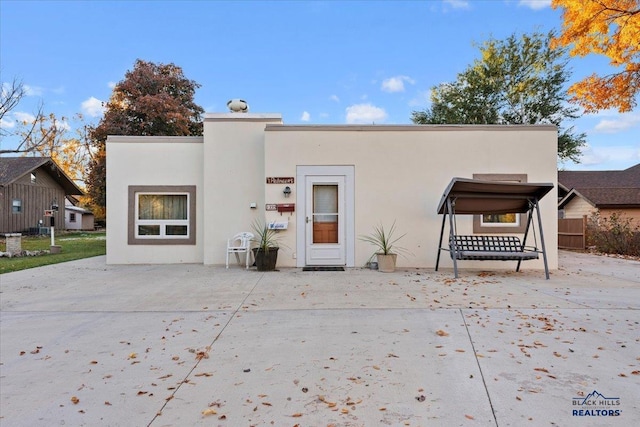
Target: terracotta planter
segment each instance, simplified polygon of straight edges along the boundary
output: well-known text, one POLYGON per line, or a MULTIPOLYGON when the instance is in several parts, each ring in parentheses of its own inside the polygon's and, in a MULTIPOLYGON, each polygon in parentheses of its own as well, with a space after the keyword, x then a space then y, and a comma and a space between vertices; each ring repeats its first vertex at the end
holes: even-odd
POLYGON ((275 248, 270 248, 268 252, 264 251, 263 249, 257 248, 252 249, 254 256, 256 266, 258 271, 274 271, 276 265, 277 259, 278 247, 273 247, 275 248))
POLYGON ((378 270, 381 272, 394 272, 396 264, 397 254, 390 254, 384 255, 386 254, 377 253, 378 270))

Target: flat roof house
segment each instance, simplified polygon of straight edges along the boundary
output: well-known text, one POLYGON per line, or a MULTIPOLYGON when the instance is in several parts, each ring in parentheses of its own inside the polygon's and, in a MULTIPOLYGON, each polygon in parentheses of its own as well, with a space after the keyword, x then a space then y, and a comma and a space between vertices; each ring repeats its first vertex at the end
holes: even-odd
MULTIPOLYGON (((557 185, 557 130, 555 126, 447 125, 284 125, 279 114, 233 113, 211 113, 204 116, 204 133, 202 137, 154 137, 110 136, 107 141, 107 262, 112 264, 135 263, 188 263, 225 264, 227 239, 240 231, 251 231, 251 224, 257 220, 277 223, 281 246, 278 258, 278 267, 300 267, 314 265, 364 266, 373 253, 373 247, 359 238, 380 224, 389 226, 395 221, 399 233, 407 233, 400 243, 411 254, 398 259, 398 267, 435 267, 441 221, 437 208, 443 192, 453 177, 516 182, 545 182, 557 185), (177 214, 167 221, 154 208, 157 203, 177 214)), ((555 191, 540 203, 550 269, 557 268, 557 210, 555 191)), ((512 223, 491 224, 492 219, 460 218, 456 226, 465 234, 521 233, 520 219, 515 215, 512 223)), ((499 262, 480 263, 473 261, 463 267, 512 268, 499 262)), ((542 260, 527 263, 527 268, 543 269, 542 260)), ((452 267, 451 259, 440 262, 441 267, 452 267)))

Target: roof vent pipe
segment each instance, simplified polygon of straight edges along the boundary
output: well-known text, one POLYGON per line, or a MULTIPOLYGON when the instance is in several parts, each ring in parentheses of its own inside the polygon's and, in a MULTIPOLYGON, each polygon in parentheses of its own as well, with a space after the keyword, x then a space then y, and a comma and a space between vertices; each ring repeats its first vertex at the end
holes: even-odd
POLYGON ((232 113, 247 113, 249 109, 249 107, 245 100, 238 99, 232 99, 227 102, 227 106, 232 113))

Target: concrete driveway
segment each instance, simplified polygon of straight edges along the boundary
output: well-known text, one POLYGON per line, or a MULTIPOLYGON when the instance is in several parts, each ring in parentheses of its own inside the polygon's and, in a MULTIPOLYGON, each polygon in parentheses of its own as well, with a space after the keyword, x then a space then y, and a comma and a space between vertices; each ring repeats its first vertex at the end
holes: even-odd
POLYGON ((304 272, 295 268, 269 273, 198 265, 110 266, 100 257, 0 275, 0 425, 8 426, 400 426, 630 426, 640 419, 640 262, 561 252, 560 267, 547 282, 541 271, 499 272, 462 270, 460 279, 453 279, 452 272, 411 269, 386 274, 360 268, 341 272, 304 272))

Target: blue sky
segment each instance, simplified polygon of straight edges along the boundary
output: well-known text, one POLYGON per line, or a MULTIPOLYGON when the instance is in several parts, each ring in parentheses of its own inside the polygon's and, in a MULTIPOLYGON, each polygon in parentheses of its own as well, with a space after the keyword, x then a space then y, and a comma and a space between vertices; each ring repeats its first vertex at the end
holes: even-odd
MULTIPOLYGON (((18 119, 34 112, 41 101, 45 111, 68 117, 81 112, 91 124, 100 120, 102 101, 108 101, 114 84, 122 80, 137 58, 158 63, 173 63, 183 68, 185 76, 199 83, 195 101, 208 112, 225 112, 228 99, 246 99, 253 113, 281 113, 286 124, 333 124, 356 123, 409 124, 412 111, 427 108, 431 86, 452 80, 479 56, 475 45, 491 37, 501 39, 515 33, 560 29, 562 12, 550 8, 550 0, 527 0, 335 1, 38 1, 0 0, 0 69, 2 82, 21 79, 30 94, 1 125, 9 131, 18 119)), ((558 165, 567 169, 624 169, 640 162, 640 107, 627 115, 608 110, 573 121, 576 132, 586 132, 588 142, 580 166, 569 163, 558 165)), ((570 63, 575 81, 594 72, 605 73, 611 70, 603 57, 573 58, 570 63)), ((8 138, 1 142, 3 149, 13 143, 8 138)))

